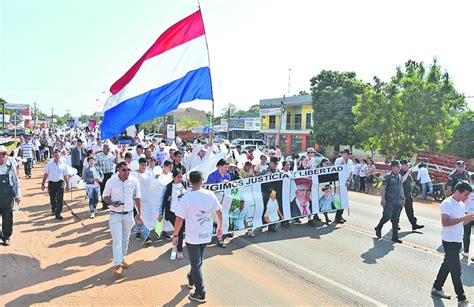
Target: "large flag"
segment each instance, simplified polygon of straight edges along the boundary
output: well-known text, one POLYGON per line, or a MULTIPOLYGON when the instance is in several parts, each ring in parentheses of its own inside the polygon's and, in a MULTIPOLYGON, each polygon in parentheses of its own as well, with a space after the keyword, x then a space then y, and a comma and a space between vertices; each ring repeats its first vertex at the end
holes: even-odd
POLYGON ((117 135, 129 126, 159 117, 177 108, 180 103, 192 101, 196 99, 213 100, 208 54, 204 26, 200 10, 180 21, 165 31, 143 56, 117 81, 109 88, 112 94, 106 102, 104 108, 104 117, 101 126, 101 137, 105 139, 117 135))

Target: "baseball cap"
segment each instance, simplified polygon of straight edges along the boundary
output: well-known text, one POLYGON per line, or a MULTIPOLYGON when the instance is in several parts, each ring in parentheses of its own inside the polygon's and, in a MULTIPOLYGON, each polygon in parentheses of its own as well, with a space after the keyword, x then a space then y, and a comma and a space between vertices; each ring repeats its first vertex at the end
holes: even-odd
POLYGON ((394 167, 399 167, 400 165, 400 161, 398 160, 392 160, 391 162, 391 166, 394 167))
POLYGON ((456 166, 461 167, 465 166, 465 162, 463 160, 459 160, 456 162, 456 166))

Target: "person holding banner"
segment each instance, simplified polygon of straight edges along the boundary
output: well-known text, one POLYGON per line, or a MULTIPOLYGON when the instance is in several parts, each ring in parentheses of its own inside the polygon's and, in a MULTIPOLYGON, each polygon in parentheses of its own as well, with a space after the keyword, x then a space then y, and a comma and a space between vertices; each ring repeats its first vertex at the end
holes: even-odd
MULTIPOLYGON (((342 153, 342 156, 336 159, 334 165, 335 166, 342 166, 344 170, 343 173, 344 178, 346 187, 349 187, 352 181, 353 169, 353 161, 350 159, 351 153, 350 149, 344 149, 342 153)), ((344 224, 347 221, 342 217, 344 209, 339 209, 336 213, 335 219, 336 223, 344 224)))
MULTIPOLYGON (((186 185, 183 181, 183 173, 179 170, 173 170, 173 181, 168 184, 167 185, 164 191, 161 209, 160 210, 160 214, 158 217, 158 221, 161 222, 164 216, 166 220, 170 221, 173 226, 177 225, 176 224, 176 217, 175 213, 179 205, 179 201, 187 191, 186 189, 186 185)), ((185 221, 183 221, 183 226, 178 233, 177 253, 176 258, 179 259, 183 259, 183 244, 185 225, 185 221)))
POLYGON ((174 246, 178 246, 179 234, 184 220, 186 221, 185 230, 185 239, 191 266, 191 270, 187 275, 189 288, 195 287, 195 291, 189 295, 189 299, 202 303, 206 302, 206 294, 203 279, 202 267, 206 245, 210 242, 213 235, 213 220, 212 216, 214 212, 217 219, 217 223, 216 236, 222 237, 222 207, 214 193, 208 190, 202 188, 203 182, 203 177, 201 172, 197 171, 191 171, 189 175, 189 179, 193 188, 181 198, 180 205, 176 209, 176 219, 172 242, 174 246))

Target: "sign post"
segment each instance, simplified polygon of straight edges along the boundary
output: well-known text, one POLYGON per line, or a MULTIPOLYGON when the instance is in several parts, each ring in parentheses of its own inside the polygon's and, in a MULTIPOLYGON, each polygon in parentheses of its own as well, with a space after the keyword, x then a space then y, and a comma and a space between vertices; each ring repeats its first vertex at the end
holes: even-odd
POLYGON ((167 124, 166 138, 175 140, 176 136, 176 124, 172 123, 173 124, 167 124))

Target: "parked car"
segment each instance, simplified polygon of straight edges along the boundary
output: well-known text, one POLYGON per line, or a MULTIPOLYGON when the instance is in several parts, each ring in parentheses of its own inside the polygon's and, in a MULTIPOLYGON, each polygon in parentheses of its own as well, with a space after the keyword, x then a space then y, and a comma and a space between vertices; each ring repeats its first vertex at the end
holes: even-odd
MULTIPOLYGON (((2 131, 2 135, 5 137, 14 137, 15 135, 15 129, 6 129, 2 131)), ((27 133, 25 129, 21 128, 17 128, 16 131, 16 136, 23 136, 27 135, 27 133)))
POLYGON ((235 148, 238 145, 240 145, 243 151, 244 148, 251 146, 260 150, 263 151, 265 147, 265 143, 264 140, 258 139, 243 139, 237 138, 239 139, 234 139, 231 143, 231 148, 235 148))
POLYGON ((160 133, 150 133, 146 135, 146 138, 151 141, 152 140, 154 139, 161 140, 162 136, 160 133))
MULTIPOLYGON (((326 159, 331 160, 325 157, 325 156, 321 154, 316 152, 314 155, 314 157, 318 165, 320 164, 323 159, 326 159)), ((307 156, 307 152, 302 152, 298 154, 300 157, 305 156, 307 156)))

